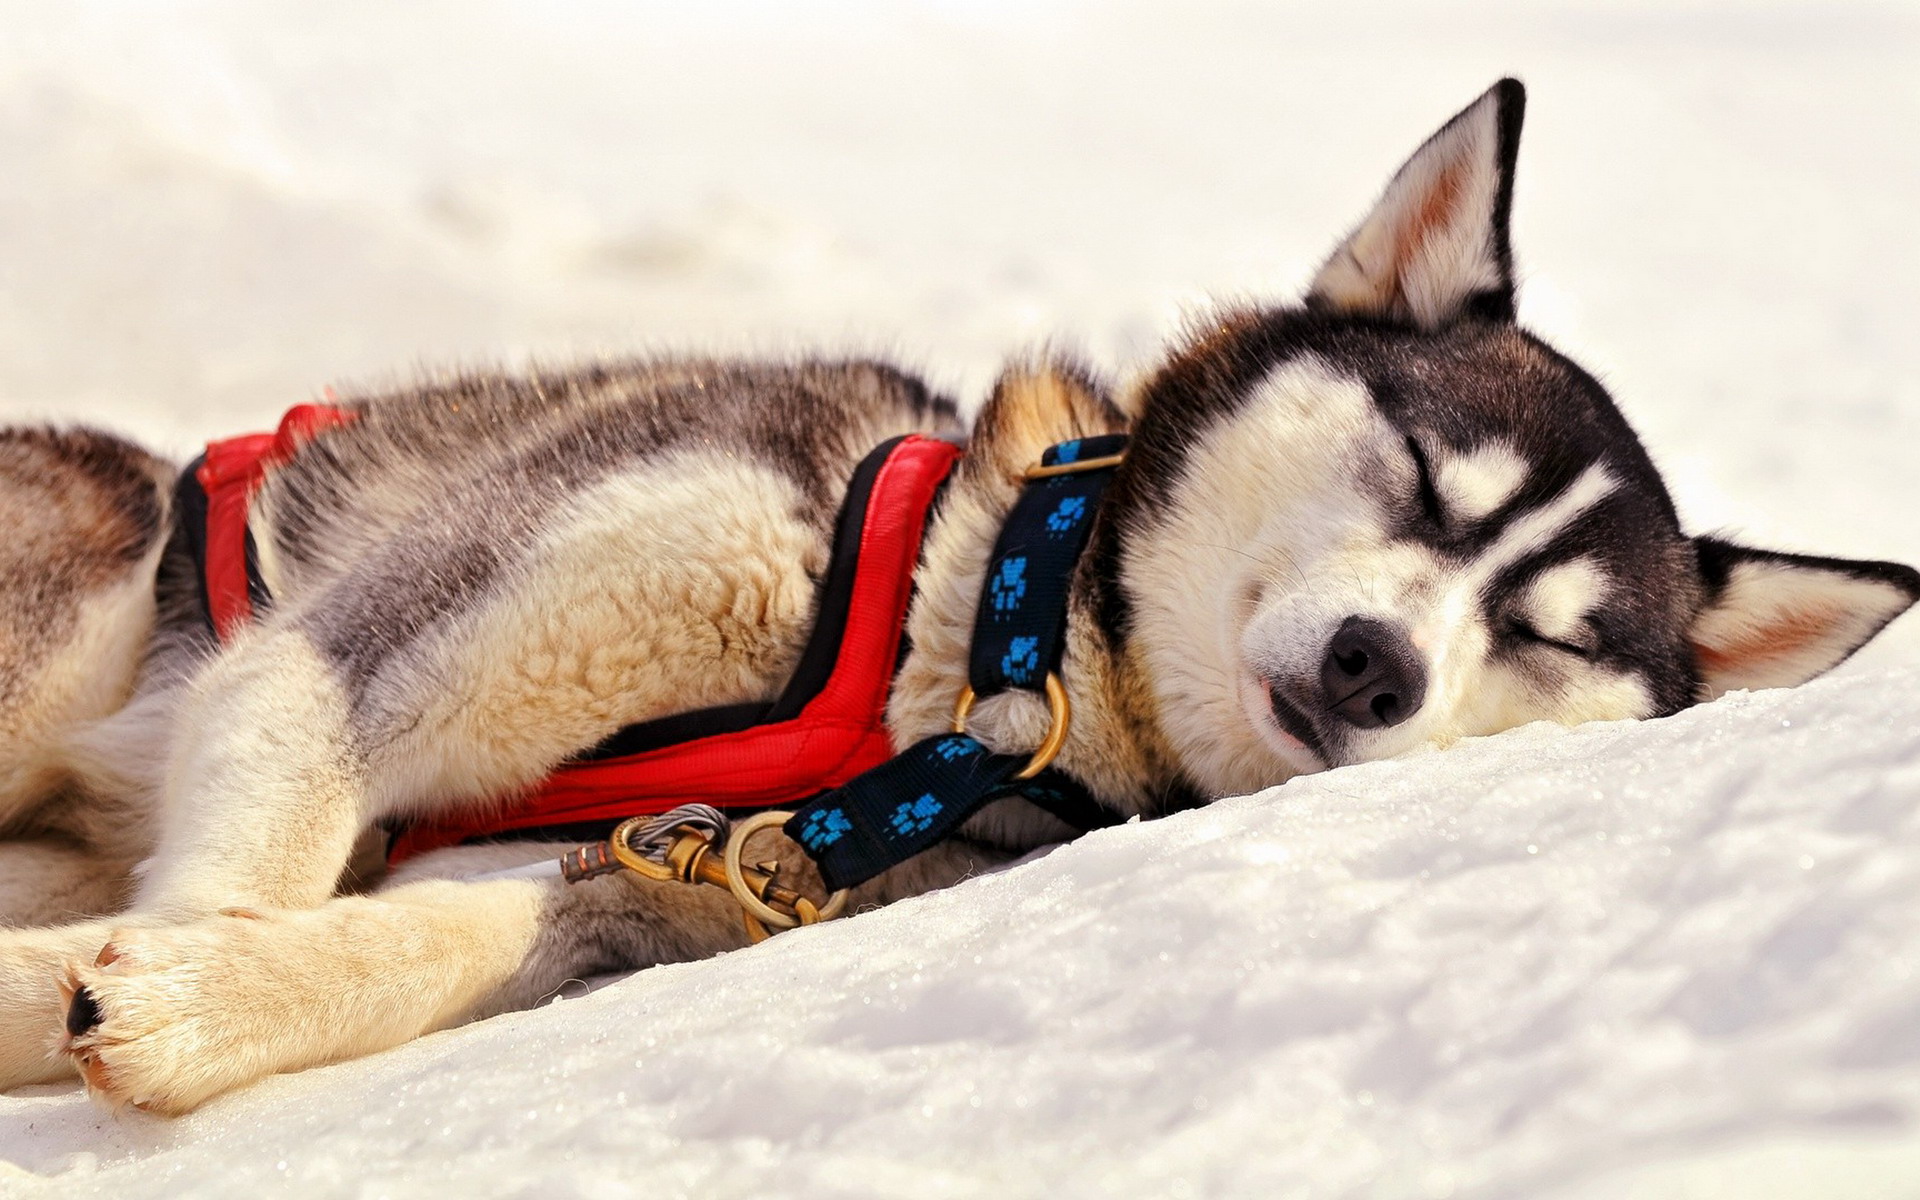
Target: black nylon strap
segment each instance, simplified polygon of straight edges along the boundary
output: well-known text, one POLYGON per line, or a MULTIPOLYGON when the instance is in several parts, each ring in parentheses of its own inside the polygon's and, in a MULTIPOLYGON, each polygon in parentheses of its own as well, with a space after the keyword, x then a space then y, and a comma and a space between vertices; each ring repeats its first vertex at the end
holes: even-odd
POLYGON ((218 635, 213 619, 206 577, 207 528, 209 500, 198 479, 198 472, 205 460, 204 453, 190 462, 178 476, 174 497, 177 527, 183 532, 191 561, 196 592, 199 602, 198 613, 207 631, 217 643, 218 635))
MULTIPOLYGON (((1112 471, 1096 470, 1029 481, 1000 532, 980 600, 970 652, 969 680, 977 696, 985 697, 1011 688, 1039 690, 1047 673, 1057 670, 1064 647, 1067 589, 1090 530, 1099 498, 1112 471)), ((1123 450, 1127 438, 1116 435, 1063 442, 1044 452, 1043 468, 1110 456, 1123 450)))
POLYGON ((813 857, 828 888, 835 890, 855 885, 919 853, 945 838, 990 796, 1003 790, 1026 763, 1023 757, 991 754, 978 740, 963 734, 946 734, 922 740, 889 761, 806 805, 782 828, 813 857))
MULTIPOLYGON (((1026 782, 1014 778, 1029 762, 1028 756, 994 754, 970 735, 950 733, 925 738, 891 760, 803 806, 782 828, 813 857, 828 887, 835 890, 856 885, 938 843, 990 800, 1020 793, 1069 824, 1084 830, 1119 821, 1067 776, 1049 770, 1026 782)), ((1064 652, 1067 591, 1111 467, 1029 480, 999 534, 977 613, 968 673, 975 695, 985 696, 1011 689, 1039 691, 1064 652)), ((1064 465, 1119 454, 1127 441, 1122 435, 1063 442, 1045 452, 1042 466, 1064 465)))
POLYGON ((1011 793, 1028 801, 1081 833, 1125 823, 1126 818, 1097 801, 1082 784, 1061 772, 1047 769, 1031 780, 1012 786, 1011 793))

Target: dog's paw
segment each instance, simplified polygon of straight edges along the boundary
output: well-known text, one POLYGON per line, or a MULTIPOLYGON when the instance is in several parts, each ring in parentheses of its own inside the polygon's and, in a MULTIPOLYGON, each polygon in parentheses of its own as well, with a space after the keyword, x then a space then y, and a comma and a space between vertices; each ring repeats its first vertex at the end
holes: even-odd
POLYGON ((167 1115, 185 1112, 218 1094, 306 1061, 305 1023, 275 1000, 297 990, 298 981, 274 963, 276 922, 246 910, 232 910, 212 920, 169 928, 119 930, 91 963, 70 966, 60 987, 65 1000, 63 1050, 94 1095, 116 1109, 126 1104, 167 1115))
POLYGON ((71 927, 0 930, 0 1093, 24 1085, 70 1078, 74 1072, 69 1058, 61 1053, 63 1020, 69 1006, 57 985, 69 962, 78 955, 91 954, 105 938, 110 927, 102 923, 85 923, 71 927))

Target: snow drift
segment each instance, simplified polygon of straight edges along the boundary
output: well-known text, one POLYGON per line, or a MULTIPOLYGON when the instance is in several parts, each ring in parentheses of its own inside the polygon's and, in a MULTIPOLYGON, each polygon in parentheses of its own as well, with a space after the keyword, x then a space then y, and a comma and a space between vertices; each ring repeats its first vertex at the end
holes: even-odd
MULTIPOLYGON (((8 7, 0 92, 0 416, 100 420, 183 454, 198 440, 258 426, 330 380, 379 378, 424 364, 643 349, 885 348, 975 401, 1001 356, 1045 336, 1074 340, 1106 367, 1139 362, 1204 294, 1291 296, 1416 140, 1502 73, 1522 74, 1533 96, 1514 212, 1523 320, 1603 375, 1661 463, 1691 524, 1786 549, 1920 561, 1920 369, 1916 14, 1875 2, 1485 7, 954 3, 458 5, 74 4, 8 7)), ((1734 696, 1663 722, 1520 731, 1431 755, 1343 770, 1162 822, 1108 830, 1013 871, 705 963, 663 968, 356 1063, 271 1080, 178 1121, 99 1112, 70 1086, 0 1096, 0 1195, 1277 1195, 1377 1197, 1876 1196, 1920 1187, 1920 671, 1920 618, 1910 617, 1835 677, 1795 692, 1734 696)))

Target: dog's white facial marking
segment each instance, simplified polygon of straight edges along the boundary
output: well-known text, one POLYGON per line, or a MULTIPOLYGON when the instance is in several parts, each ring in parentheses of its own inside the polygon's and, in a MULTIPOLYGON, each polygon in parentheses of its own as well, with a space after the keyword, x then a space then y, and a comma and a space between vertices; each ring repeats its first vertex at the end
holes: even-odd
POLYGON ((1190 468, 1154 530, 1136 539, 1129 558, 1129 590, 1137 602, 1133 643, 1159 702, 1161 726, 1197 785, 1217 795, 1249 791, 1325 764, 1275 731, 1261 688, 1250 672, 1245 632, 1258 613, 1288 606, 1307 565, 1337 554, 1356 538, 1367 540, 1383 523, 1375 481, 1386 463, 1402 461, 1401 436, 1378 414, 1366 385, 1310 355, 1279 365, 1254 388, 1245 406, 1190 449, 1190 468))
MULTIPOLYGON (((1471 674, 1472 684, 1458 700, 1448 738, 1488 733, 1535 720, 1552 720, 1564 724, 1645 716, 1652 712, 1652 698, 1644 679, 1559 647, 1540 645, 1527 648, 1519 661, 1482 661, 1471 674)), ((1510 611, 1542 637, 1574 647, 1590 647, 1594 641, 1588 618, 1604 602, 1613 582, 1599 561, 1585 557, 1548 567, 1524 589, 1510 611)))
POLYGON ((1547 547, 1585 513, 1603 500, 1616 489, 1617 481, 1603 465, 1596 463, 1589 466, 1560 494, 1548 502, 1515 517, 1490 547, 1473 559, 1463 574, 1462 581, 1478 590, 1499 573, 1520 560, 1547 547))
MULTIPOLYGON (((1376 743, 1383 754, 1397 753, 1422 742, 1447 743, 1461 736, 1484 733, 1552 714, 1538 711, 1523 685, 1510 701, 1492 681, 1489 660, 1494 634, 1484 614, 1484 596, 1489 585, 1509 567, 1544 549, 1614 490, 1617 483, 1603 465, 1591 464, 1562 492, 1544 504, 1516 516, 1490 545, 1464 563, 1439 566, 1437 596, 1428 608, 1412 610, 1416 644, 1428 656, 1428 692, 1421 711, 1403 725, 1363 736, 1358 741, 1376 743)), ((1571 586, 1574 577, 1566 574, 1561 581, 1571 586)))
MULTIPOLYGON (((1546 550, 1620 485, 1605 466, 1594 463, 1548 501, 1516 515, 1490 543, 1465 559, 1417 541, 1393 538, 1384 498, 1370 495, 1371 512, 1343 495, 1338 501, 1351 516, 1335 535, 1311 544, 1294 542, 1283 572, 1268 577, 1266 594, 1241 628, 1239 652, 1250 685, 1242 688, 1242 707, 1275 756, 1295 768, 1308 756, 1270 709, 1273 690, 1297 711, 1310 711, 1335 732, 1331 749, 1338 761, 1379 758, 1544 719, 1570 722, 1645 714, 1649 693, 1639 679, 1550 646, 1519 655, 1501 653, 1503 638, 1487 610, 1489 588, 1506 572, 1546 550), (1332 635, 1352 616, 1404 629, 1427 674, 1423 702, 1410 718, 1394 726, 1358 729, 1330 718, 1319 680, 1332 635)), ((1579 646, 1592 640, 1582 623, 1604 599, 1610 582, 1600 562, 1586 557, 1545 570, 1512 600, 1510 612, 1546 637, 1579 646)), ((1498 446, 1480 455, 1455 456, 1451 493, 1442 497, 1457 512, 1489 513, 1509 502, 1527 476, 1524 464, 1510 447, 1498 446)))
POLYGON ((1577 644, 1584 637, 1583 622, 1604 598, 1610 586, 1606 573, 1592 558, 1581 558, 1547 568, 1527 588, 1518 606, 1519 613, 1531 627, 1548 638, 1577 644))
POLYGON ((1473 521, 1489 516, 1510 500, 1525 482, 1530 472, 1529 463, 1506 441, 1494 441, 1461 453, 1451 453, 1441 450, 1435 457, 1435 485, 1444 509, 1450 517, 1473 521))

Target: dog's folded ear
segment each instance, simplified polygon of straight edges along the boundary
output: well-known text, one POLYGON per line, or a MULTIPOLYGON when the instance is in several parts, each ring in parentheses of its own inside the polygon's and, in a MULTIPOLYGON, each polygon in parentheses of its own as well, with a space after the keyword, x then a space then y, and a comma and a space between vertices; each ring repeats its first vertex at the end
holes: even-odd
POLYGON ((1920 598, 1920 572, 1900 564, 1803 556, 1751 549, 1710 537, 1694 539, 1708 596, 1689 633, 1701 679, 1701 699, 1710 699, 1733 689, 1791 686, 1805 682, 1839 664, 1920 598))
POLYGON ((970 465, 1012 478, 1036 463, 1047 446, 1069 439, 1126 432, 1127 417, 1113 402, 1104 380, 1077 361, 1054 353, 1011 364, 1003 372, 976 419, 968 460, 970 465))
POLYGON ((1306 298, 1310 308, 1408 320, 1425 329, 1438 329, 1464 316, 1511 321, 1515 313, 1515 290, 1508 232, 1514 169, 1525 104, 1525 90, 1518 81, 1505 78, 1435 133, 1394 176, 1375 208, 1320 269, 1306 298))

